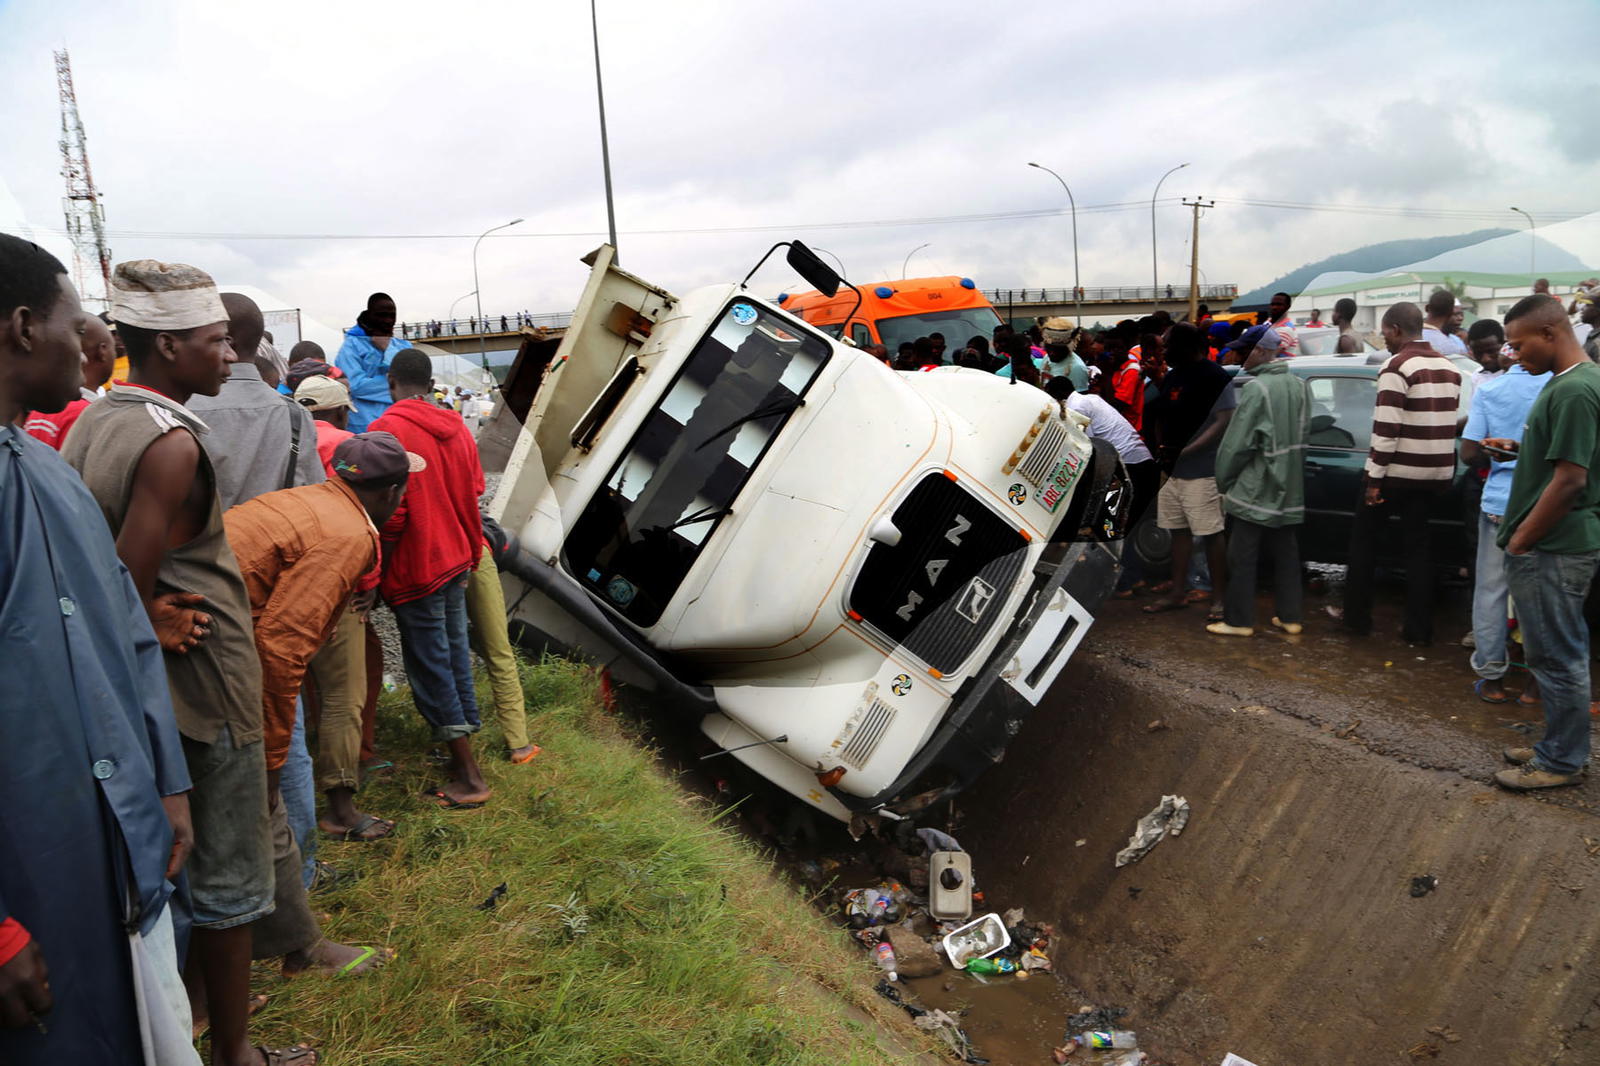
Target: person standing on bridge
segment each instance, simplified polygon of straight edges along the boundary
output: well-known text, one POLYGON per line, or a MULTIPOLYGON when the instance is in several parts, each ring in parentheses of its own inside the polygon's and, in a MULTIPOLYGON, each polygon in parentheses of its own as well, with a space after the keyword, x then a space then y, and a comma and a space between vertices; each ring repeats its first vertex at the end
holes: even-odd
POLYGON ((398 310, 392 297, 382 292, 369 295, 366 310, 357 317, 356 325, 345 331, 345 339, 333 361, 346 375, 355 409, 350 418, 349 429, 352 433, 362 432, 385 411, 391 402, 388 387, 388 368, 396 352, 413 347, 409 342, 393 335, 398 310))
POLYGON ((1539 685, 1546 723, 1544 737, 1531 748, 1507 748, 1503 756, 1515 766, 1494 775, 1497 785, 1519 791, 1574 785, 1582 782, 1591 747, 1590 640, 1583 609, 1585 596, 1600 562, 1600 381, 1600 370, 1581 349, 1562 303, 1544 296, 1531 296, 1516 303, 1504 318, 1509 342, 1530 375, 1554 372, 1530 410, 1521 442, 1487 437, 1481 445, 1517 453, 1518 460, 1497 541, 1504 550, 1507 585, 1515 605, 1529 668, 1539 685))

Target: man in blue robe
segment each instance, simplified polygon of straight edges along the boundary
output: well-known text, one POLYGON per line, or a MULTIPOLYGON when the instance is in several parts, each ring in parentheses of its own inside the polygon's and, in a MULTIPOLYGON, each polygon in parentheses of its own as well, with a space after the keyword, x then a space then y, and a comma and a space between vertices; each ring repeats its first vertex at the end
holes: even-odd
MULTIPOLYGON (((29 437, 14 423, 23 411, 59 412, 78 392, 84 312, 60 262, 28 241, 0 233, 0 656, 10 673, 0 692, 0 1061, 10 1066, 101 1064, 199 1064, 189 1037, 188 1006, 179 980, 168 900, 192 842, 187 797, 190 783, 170 701, 161 650, 142 602, 118 556, 98 505, 55 450, 29 437)), ((163 635, 177 644, 203 639, 203 631, 193 628, 163 635)))

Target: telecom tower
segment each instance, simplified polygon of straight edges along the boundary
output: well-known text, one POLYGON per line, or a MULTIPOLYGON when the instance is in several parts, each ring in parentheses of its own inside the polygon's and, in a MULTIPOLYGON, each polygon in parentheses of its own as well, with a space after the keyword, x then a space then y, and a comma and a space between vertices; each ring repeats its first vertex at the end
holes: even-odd
POLYGON ((74 279, 84 304, 99 303, 109 309, 111 254, 106 239, 103 205, 93 180, 87 155, 85 134, 76 99, 68 53, 64 49, 54 53, 61 114, 62 175, 67 183, 63 206, 66 228, 74 249, 74 279))

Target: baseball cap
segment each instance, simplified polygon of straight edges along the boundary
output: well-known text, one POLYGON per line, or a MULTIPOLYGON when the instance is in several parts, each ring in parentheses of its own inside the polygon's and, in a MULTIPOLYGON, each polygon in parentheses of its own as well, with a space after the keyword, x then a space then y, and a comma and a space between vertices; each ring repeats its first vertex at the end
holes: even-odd
POLYGON ((327 376, 315 375, 306 378, 296 387, 293 396, 295 401, 313 411, 334 409, 343 407, 355 410, 346 385, 327 376))
POLYGON ((1248 351, 1258 346, 1268 345, 1275 350, 1281 348, 1281 340, 1277 332, 1269 324, 1259 324, 1249 328, 1235 340, 1225 346, 1224 351, 1248 351))
POLYGON ((426 461, 419 455, 408 452, 394 435, 381 431, 369 431, 354 435, 340 442, 334 450, 330 467, 342 480, 354 484, 393 480, 401 475, 419 472, 427 468, 426 461))

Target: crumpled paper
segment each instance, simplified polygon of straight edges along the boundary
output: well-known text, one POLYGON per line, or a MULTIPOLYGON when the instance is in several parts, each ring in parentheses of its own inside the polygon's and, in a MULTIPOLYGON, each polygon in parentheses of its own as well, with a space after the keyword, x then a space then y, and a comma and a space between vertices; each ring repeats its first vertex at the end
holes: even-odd
POLYGON ((1186 826, 1190 816, 1190 804, 1183 796, 1164 795, 1158 805, 1139 820, 1127 846, 1116 854, 1115 866, 1120 868, 1140 859, 1166 836, 1178 837, 1186 826))

